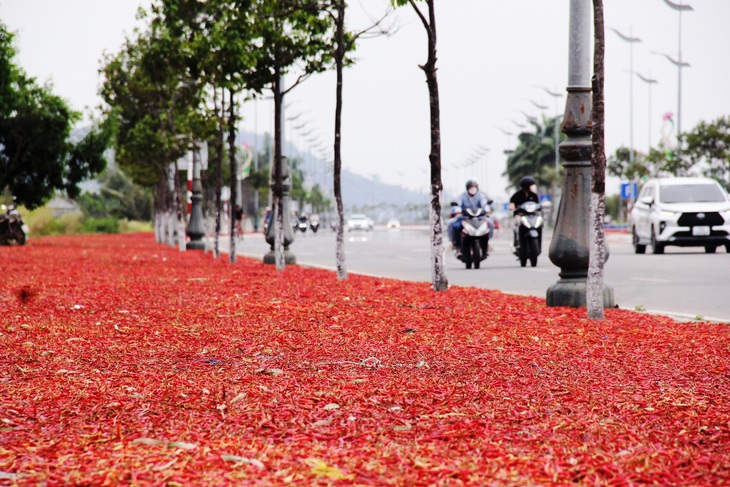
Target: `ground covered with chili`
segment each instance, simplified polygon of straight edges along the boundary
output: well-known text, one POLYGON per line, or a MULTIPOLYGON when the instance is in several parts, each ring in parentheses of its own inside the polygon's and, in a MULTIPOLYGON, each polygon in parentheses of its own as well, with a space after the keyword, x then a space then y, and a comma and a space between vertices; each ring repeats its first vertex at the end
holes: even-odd
POLYGON ((606 321, 587 321, 585 309, 549 308, 543 299, 504 294, 498 291, 454 287, 438 294, 427 284, 353 275, 341 282, 333 272, 290 265, 283 272, 256 260, 241 259, 234 265, 200 251, 183 252, 155 243, 152 234, 40 237, 21 247, 0 247, 0 350, 0 485, 385 485, 705 485, 730 484, 730 329, 721 323, 685 323, 625 310, 606 310, 606 321))

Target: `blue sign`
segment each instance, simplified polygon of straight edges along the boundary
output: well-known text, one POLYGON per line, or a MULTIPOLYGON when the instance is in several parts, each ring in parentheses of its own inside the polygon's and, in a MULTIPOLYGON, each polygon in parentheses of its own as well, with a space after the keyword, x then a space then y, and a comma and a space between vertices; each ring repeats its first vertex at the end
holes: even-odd
POLYGON ((621 198, 625 200, 635 200, 638 196, 638 184, 634 182, 630 183, 621 183, 621 198))
POLYGON ((548 194, 542 194, 544 195, 540 195, 539 200, 540 203, 551 202, 551 196, 548 194))

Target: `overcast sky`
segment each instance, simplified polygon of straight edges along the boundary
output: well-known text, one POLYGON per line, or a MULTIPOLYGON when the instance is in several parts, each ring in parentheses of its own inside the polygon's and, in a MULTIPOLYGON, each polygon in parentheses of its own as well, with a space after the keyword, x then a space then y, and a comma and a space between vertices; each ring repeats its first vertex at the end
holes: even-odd
MULTIPOLYGON (((505 194, 505 149, 515 148, 516 136, 527 115, 541 116, 536 104, 547 106, 547 117, 564 111, 565 96, 555 100, 541 86, 564 95, 567 82, 569 0, 437 0, 438 74, 441 101, 443 177, 447 192, 461 192, 465 179, 474 177, 491 197, 505 194), (490 149, 472 168, 459 168, 482 146, 490 149)), ((429 124, 428 95, 423 72, 417 67, 426 61, 426 32, 410 8, 401 8, 389 21, 399 27, 393 35, 360 42, 355 65, 344 72, 343 165, 351 171, 426 192, 428 181, 429 124)), ((622 144, 643 151, 669 133, 669 125, 662 120, 665 113, 676 114, 678 103, 678 69, 657 51, 678 59, 679 41, 679 13, 660 0, 606 0, 606 148, 609 155, 622 144), (630 74, 633 48, 633 72, 658 80, 653 86, 630 74), (610 29, 642 40, 630 45, 610 29)), ((18 63, 41 82, 52 81, 55 93, 68 100, 73 108, 80 111, 98 105, 99 62, 104 52, 116 52, 136 25, 136 8, 150 4, 148 0, 0 0, 0 19, 17 35, 18 63)), ((730 113, 730 0, 686 0, 695 10, 682 13, 681 42, 682 60, 692 65, 682 71, 682 129, 687 132, 701 120, 710 121, 730 113)), ((334 73, 316 75, 289 93, 287 117, 298 117, 296 123, 289 122, 285 136, 305 146, 306 142, 292 127, 306 120, 304 131, 314 130, 324 146, 331 146, 334 114, 334 73)), ((246 130, 271 131, 273 120, 270 101, 248 102, 241 127, 246 130)), ((388 0, 351 0, 350 26, 354 29, 363 27, 385 10, 388 0)), ((619 192, 617 181, 608 188, 609 193, 619 192)))

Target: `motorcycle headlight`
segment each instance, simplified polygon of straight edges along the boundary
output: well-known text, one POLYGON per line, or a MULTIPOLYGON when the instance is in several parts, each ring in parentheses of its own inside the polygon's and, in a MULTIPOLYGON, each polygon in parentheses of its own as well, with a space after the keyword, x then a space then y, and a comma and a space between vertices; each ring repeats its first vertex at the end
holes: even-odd
POLYGON ((527 217, 523 216, 520 217, 520 222, 521 224, 527 226, 525 227, 530 227, 529 221, 528 221, 527 217))
POLYGON ((544 221, 543 217, 542 216, 538 216, 536 220, 536 222, 535 227, 538 228, 542 226, 544 221))

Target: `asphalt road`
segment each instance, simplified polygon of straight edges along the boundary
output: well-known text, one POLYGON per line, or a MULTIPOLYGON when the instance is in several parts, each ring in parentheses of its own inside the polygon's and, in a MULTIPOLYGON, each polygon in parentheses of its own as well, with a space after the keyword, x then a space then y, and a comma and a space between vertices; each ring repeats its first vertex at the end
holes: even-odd
MULTIPOLYGON (((730 257, 722 247, 714 254, 705 254, 702 248, 667 247, 665 255, 635 255, 628 234, 606 233, 610 256, 605 266, 604 282, 613 287, 617 304, 622 308, 667 315, 683 320, 697 319, 730 322, 730 257)), ((399 230, 388 230, 377 226, 373 232, 345 233, 345 251, 347 272, 415 281, 431 282, 429 233, 427 227, 404 227, 399 230)), ((492 240, 493 251, 479 269, 469 270, 449 252, 447 256, 447 276, 450 285, 467 286, 500 290, 507 293, 545 297, 547 288, 558 280, 559 269, 548 259, 547 252, 551 236, 546 234, 542 253, 536 268, 521 268, 516 258, 510 253, 511 237, 508 231, 504 231, 492 240)), ((291 249, 300 265, 335 269, 335 233, 325 228, 318 233, 297 233, 291 249)), ((269 247, 261 234, 247 234, 236 250, 239 255, 262 259, 269 247)), ((225 240, 220 247, 227 252, 228 244, 225 240)))

